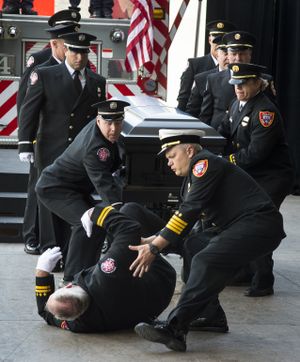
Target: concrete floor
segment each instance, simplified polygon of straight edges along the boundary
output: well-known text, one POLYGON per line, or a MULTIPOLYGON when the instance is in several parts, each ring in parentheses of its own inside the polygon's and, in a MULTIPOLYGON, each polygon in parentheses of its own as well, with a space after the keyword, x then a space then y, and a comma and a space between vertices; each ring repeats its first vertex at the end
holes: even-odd
MULTIPOLYGON (((282 207, 287 237, 275 253, 275 270, 276 280, 274 296, 261 298, 247 298, 242 295, 243 287, 227 287, 221 295, 222 304, 227 314, 230 330, 229 334, 221 334, 198 332, 191 332, 188 336, 188 350, 185 354, 168 351, 164 346, 150 343, 139 338, 131 330, 100 335, 76 334, 46 325, 36 312, 34 289, 34 269, 38 257, 25 254, 21 244, 0 244, 0 361, 4 362, 34 362, 63 361, 67 362, 120 361, 158 361, 162 362, 169 361, 233 362, 240 361, 250 362, 254 361, 291 362, 300 361, 300 242, 299 216, 300 212, 300 198, 296 196, 289 196, 282 207)), ((172 255, 171 261, 179 272, 180 268, 180 260, 172 255)), ((180 291, 180 282, 176 290, 180 291)), ((178 298, 178 291, 173 302, 178 298)), ((57 278, 62 277, 57 273, 57 278)))

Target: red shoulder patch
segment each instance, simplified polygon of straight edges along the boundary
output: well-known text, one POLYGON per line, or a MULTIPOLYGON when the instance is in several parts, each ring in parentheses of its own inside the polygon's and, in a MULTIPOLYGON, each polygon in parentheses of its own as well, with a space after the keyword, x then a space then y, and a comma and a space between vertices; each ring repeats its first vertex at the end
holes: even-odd
POLYGON ((275 117, 275 112, 264 111, 260 111, 262 112, 259 112, 259 120, 262 126, 266 128, 272 125, 273 122, 275 117))
POLYGON ((193 173, 195 177, 202 177, 206 172, 208 168, 208 160, 206 159, 204 160, 200 160, 194 165, 193 169, 193 173))
POLYGON ((109 274, 114 272, 115 271, 117 267, 116 268, 116 263, 114 259, 110 258, 107 259, 101 263, 101 270, 105 273, 109 274))
POLYGON ((103 147, 104 148, 100 148, 97 152, 97 155, 100 161, 104 162, 107 161, 110 156, 110 152, 107 148, 103 147))

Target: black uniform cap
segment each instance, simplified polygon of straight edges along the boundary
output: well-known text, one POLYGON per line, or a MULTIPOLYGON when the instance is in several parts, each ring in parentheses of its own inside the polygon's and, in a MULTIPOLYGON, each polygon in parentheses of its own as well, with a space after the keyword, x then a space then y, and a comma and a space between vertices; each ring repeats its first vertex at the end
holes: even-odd
POLYGON ((170 148, 179 144, 200 144, 200 139, 205 136, 205 132, 201 130, 195 129, 159 129, 159 136, 161 143, 161 150, 158 154, 158 156, 162 155, 166 150, 170 148))
POLYGON ((82 53, 87 53, 89 52, 90 42, 97 39, 97 37, 93 35, 86 33, 72 32, 74 33, 69 33, 59 36, 59 38, 63 38, 65 46, 66 46, 71 50, 75 52, 82 53))
POLYGON ((58 39, 61 35, 66 34, 73 32, 78 32, 80 25, 78 24, 72 24, 66 25, 60 24, 44 30, 46 31, 50 34, 50 38, 53 39, 58 39))
POLYGON ((50 17, 48 21, 49 26, 53 27, 54 26, 60 24, 65 24, 63 25, 70 24, 76 24, 80 21, 81 17, 80 13, 78 11, 72 10, 63 10, 58 12, 57 12, 50 17))
POLYGON ((217 44, 217 47, 215 48, 223 50, 226 52, 227 50, 226 45, 223 40, 223 34, 221 34, 217 36, 213 39, 212 43, 217 44))
POLYGON ((125 101, 113 99, 108 100, 100 102, 92 105, 92 107, 96 107, 98 111, 98 115, 99 115, 103 118, 108 121, 122 121, 124 118, 125 107, 130 106, 130 103, 129 103, 125 101))
POLYGON ((233 63, 228 65, 228 66, 231 71, 231 78, 228 82, 233 85, 237 84, 241 84, 245 83, 248 79, 255 78, 271 79, 269 78, 271 76, 265 73, 267 68, 263 66, 249 63, 233 63))
POLYGON ((228 21, 224 20, 214 20, 212 21, 207 23, 206 26, 206 27, 209 32, 209 34, 214 35, 224 34, 228 32, 230 32, 236 29, 236 26, 232 23, 228 21))
POLYGON ((247 32, 241 31, 233 31, 224 35, 223 38, 228 50, 232 50, 234 51, 239 50, 243 50, 251 48, 255 45, 256 40, 254 36, 254 35, 251 34, 247 32))

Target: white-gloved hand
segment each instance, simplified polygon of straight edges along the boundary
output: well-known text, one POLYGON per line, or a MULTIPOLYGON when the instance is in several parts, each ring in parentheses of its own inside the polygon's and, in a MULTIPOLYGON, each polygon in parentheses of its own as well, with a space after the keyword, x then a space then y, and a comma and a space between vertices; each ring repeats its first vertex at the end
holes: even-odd
POLYGON ((37 269, 50 273, 55 267, 58 261, 62 258, 62 254, 60 248, 61 247, 55 247, 51 248, 48 248, 38 259, 37 266, 36 264, 36 269, 37 269))
POLYGON ((85 230, 88 237, 91 237, 92 232, 93 222, 91 220, 90 216, 92 212, 93 208, 89 209, 82 215, 81 220, 82 225, 85 230))
POLYGON ((19 154, 19 158, 21 162, 28 162, 33 163, 34 161, 34 153, 32 152, 22 152, 20 153, 19 154))

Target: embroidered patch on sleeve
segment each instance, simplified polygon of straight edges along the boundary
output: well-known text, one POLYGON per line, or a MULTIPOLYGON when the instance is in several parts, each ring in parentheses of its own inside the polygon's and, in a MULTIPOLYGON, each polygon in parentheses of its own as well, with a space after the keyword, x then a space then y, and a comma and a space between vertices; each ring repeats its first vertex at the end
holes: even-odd
POLYGON ((116 263, 114 259, 110 258, 107 259, 101 263, 101 270, 105 273, 109 273, 107 274, 113 273, 116 269, 116 263))
POLYGON ((208 161, 206 158, 205 160, 201 160, 196 163, 193 168, 193 173, 195 177, 202 177, 206 172, 208 168, 208 161))
POLYGON ((30 84, 33 85, 38 81, 38 75, 37 73, 33 71, 30 76, 30 84))
POLYGON ((100 148, 97 152, 97 155, 100 161, 104 162, 107 161, 107 160, 110 156, 110 152, 107 148, 103 147, 104 148, 100 148))
POLYGON ((262 126, 266 128, 272 125, 273 122, 275 117, 275 112, 264 111, 260 111, 262 112, 259 112, 259 120, 262 126))

